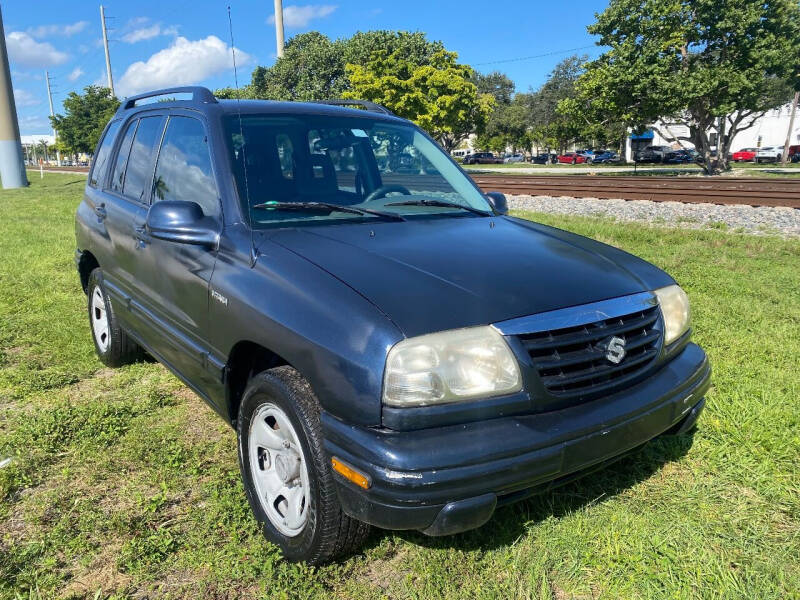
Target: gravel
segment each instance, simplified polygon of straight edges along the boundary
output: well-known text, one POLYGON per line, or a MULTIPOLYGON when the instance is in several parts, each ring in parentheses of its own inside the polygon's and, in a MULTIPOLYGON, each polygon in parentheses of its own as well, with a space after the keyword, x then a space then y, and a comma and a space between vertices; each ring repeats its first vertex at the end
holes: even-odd
POLYGON ((509 207, 514 210, 529 210, 538 212, 568 215, 606 217, 618 220, 695 229, 707 229, 726 230, 758 235, 779 235, 783 237, 800 237, 800 210, 781 207, 754 207, 746 205, 691 204, 676 202, 659 202, 634 200, 559 197, 518 195, 507 195, 509 207))

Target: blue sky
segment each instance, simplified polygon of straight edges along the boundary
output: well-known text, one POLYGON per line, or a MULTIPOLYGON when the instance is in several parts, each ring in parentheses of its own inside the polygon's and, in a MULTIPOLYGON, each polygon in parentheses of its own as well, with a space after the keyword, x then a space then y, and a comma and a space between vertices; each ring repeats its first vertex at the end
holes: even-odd
MULTIPOLYGON (((557 62, 572 53, 599 54, 585 28, 607 4, 607 0, 584 0, 574 3, 511 0, 503 3, 474 0, 449 1, 395 0, 284 0, 286 37, 315 29, 333 38, 351 35, 358 30, 381 29, 421 30, 459 54, 460 60, 483 72, 502 70, 516 82, 519 92, 540 85, 557 62)), ((226 5, 231 5, 240 84, 246 83, 255 64, 270 65, 276 60, 272 0, 203 1, 199 0, 140 0, 136 2, 108 0, 104 3, 110 29, 112 66, 118 96, 170 85, 198 83, 214 88, 233 84, 226 5)), ((99 3, 56 0, 2 2, 3 18, 22 134, 41 134, 49 131, 44 70, 50 70, 57 113, 67 93, 93 83, 105 85, 105 65, 100 32, 99 3)))

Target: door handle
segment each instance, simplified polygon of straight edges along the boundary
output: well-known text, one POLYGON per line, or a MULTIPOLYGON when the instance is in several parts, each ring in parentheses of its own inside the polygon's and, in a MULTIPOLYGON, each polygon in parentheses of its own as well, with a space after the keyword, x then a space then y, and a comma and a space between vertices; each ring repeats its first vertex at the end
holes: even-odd
POLYGON ((138 226, 134 228, 134 235, 138 242, 138 247, 142 248, 148 244, 150 240, 150 237, 146 230, 145 226, 138 226))
POLYGON ((101 203, 94 206, 94 211, 97 217, 101 220, 105 219, 107 216, 107 212, 105 207, 105 203, 101 203))

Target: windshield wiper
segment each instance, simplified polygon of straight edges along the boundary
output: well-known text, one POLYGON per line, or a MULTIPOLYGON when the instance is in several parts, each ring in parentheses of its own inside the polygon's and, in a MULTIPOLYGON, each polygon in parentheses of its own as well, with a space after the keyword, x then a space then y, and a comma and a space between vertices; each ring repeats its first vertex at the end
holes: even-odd
POLYGON ((435 207, 458 208, 483 216, 493 216, 492 213, 469 206, 443 200, 419 199, 415 200, 409 200, 385 204, 385 206, 428 206, 435 207))
POLYGON ((313 201, 315 202, 267 202, 254 205, 251 208, 258 209, 293 210, 297 211, 316 212, 325 212, 336 211, 362 215, 369 214, 397 221, 405 221, 405 218, 395 213, 384 212, 371 209, 359 208, 331 203, 313 201))

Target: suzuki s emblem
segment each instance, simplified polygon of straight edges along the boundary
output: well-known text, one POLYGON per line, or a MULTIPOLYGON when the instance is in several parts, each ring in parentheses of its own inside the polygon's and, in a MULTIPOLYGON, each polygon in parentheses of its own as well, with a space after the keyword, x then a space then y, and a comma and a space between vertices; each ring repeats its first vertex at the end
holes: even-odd
POLYGON ((605 358, 610 362, 614 364, 618 364, 623 360, 626 355, 625 340, 614 335, 613 337, 598 344, 600 350, 605 352, 605 358))

